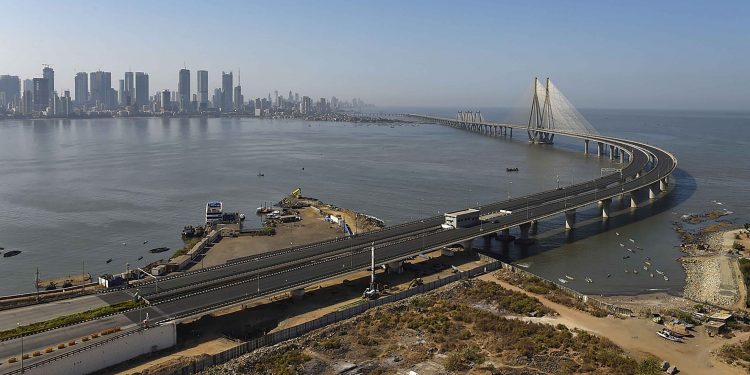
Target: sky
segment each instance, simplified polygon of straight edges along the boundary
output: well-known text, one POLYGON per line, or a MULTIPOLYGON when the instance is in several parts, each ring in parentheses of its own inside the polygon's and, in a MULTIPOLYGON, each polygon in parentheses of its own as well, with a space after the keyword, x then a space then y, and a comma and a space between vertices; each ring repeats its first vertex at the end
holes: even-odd
POLYGON ((209 70, 210 93, 220 85, 221 70, 240 73, 245 98, 264 97, 276 90, 285 94, 290 90, 315 98, 336 96, 347 101, 354 97, 381 106, 513 107, 536 77, 550 77, 571 102, 580 108, 747 110, 750 103, 750 82, 747 71, 750 64, 750 1, 568 1, 396 1, 324 0, 316 1, 86 1, 0 0, 0 74, 18 75, 23 79, 41 76, 42 63, 53 65, 56 90, 72 89, 75 71, 111 71, 114 89, 126 71, 144 71, 150 75, 150 91, 177 88, 178 70, 184 66, 191 70, 191 90, 196 92, 196 70, 209 70))

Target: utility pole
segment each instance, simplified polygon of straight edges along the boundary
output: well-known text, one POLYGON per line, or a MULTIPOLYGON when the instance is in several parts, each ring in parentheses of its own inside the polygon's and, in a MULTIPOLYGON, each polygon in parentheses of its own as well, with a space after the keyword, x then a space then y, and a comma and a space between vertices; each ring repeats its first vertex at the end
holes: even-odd
POLYGON ((39 271, 37 266, 36 271, 35 281, 36 295, 36 301, 39 302, 39 271))
POLYGON ((82 284, 81 286, 82 294, 85 294, 85 285, 86 281, 85 272, 85 261, 86 260, 82 261, 82 284))

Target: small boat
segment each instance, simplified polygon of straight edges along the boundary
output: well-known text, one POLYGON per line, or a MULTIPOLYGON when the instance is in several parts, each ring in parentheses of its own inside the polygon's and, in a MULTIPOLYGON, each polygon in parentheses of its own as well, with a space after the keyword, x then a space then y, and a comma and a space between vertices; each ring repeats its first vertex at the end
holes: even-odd
POLYGON ((644 263, 649 266, 653 265, 648 261, 645 261, 644 263))
POLYGON ((624 247, 626 246, 622 243, 619 243, 620 247, 624 247))
POLYGON ((650 277, 652 277, 653 279, 654 275, 653 273, 652 273, 650 273, 650 277))
POLYGON ((636 241, 631 238, 629 238, 629 241, 632 243, 636 243, 634 242, 636 241))
POLYGON ((675 342, 685 342, 680 338, 671 334, 668 330, 664 329, 656 332, 659 336, 668 340, 675 342))
POLYGON ((669 281, 669 278, 665 275, 664 274, 663 278, 665 281, 669 281))
POLYGON ((127 246, 127 243, 125 242, 122 243, 123 246, 127 246))
POLYGON ((157 248, 156 248, 149 250, 149 252, 154 253, 159 253, 168 251, 170 249, 167 247, 159 247, 157 248))
POLYGON ((644 270, 648 270, 648 268, 645 264, 643 267, 644 270))
POLYGON ((637 245, 635 247, 640 250, 643 250, 643 248, 637 245))
POLYGON ((0 250, 5 250, 5 248, 4 247, 0 247, 0 250))
POLYGON ((244 221, 245 219, 245 215, 243 214, 241 214, 239 215, 240 221, 244 221))
POLYGON ((143 258, 143 256, 141 256, 136 260, 142 260, 143 258))
POLYGON ((12 257, 17 255, 21 253, 21 251, 19 250, 12 250, 3 254, 3 257, 12 257))
POLYGON ((144 240, 143 243, 143 244, 147 244, 148 242, 148 240, 144 240))
POLYGON ((260 172, 256 175, 259 177, 264 177, 264 173, 260 173, 260 172))
POLYGON ((506 172, 518 172, 519 170, 519 168, 515 167, 513 168, 506 168, 506 172))
POLYGON ((623 271, 626 273, 630 272, 626 269, 623 271))
POLYGON ((593 283, 593 280, 591 278, 587 277, 586 276, 585 281, 588 283, 593 283))
POLYGON ((622 257, 624 258, 622 259, 626 259, 631 258, 629 257, 631 256, 627 255, 622 257))
POLYGON ((570 280, 574 280, 574 277, 567 275, 565 275, 565 279, 566 278, 570 280))
POLYGON ((568 280, 562 278, 558 278, 558 281, 564 284, 568 283, 568 280))
POLYGON ((633 272, 634 274, 638 274, 638 270, 636 269, 634 269, 633 272))
POLYGON ((607 278, 610 278, 611 276, 611 275, 609 272, 607 275, 607 278))
POLYGON ((664 273, 663 271, 656 269, 655 270, 658 274, 663 275, 664 273))
POLYGON ((634 251, 632 249, 628 248, 627 248, 627 252, 628 250, 629 252, 634 253, 634 251))
POLYGON ((615 232, 615 233, 618 237, 620 235, 619 232, 615 232))
POLYGON ((529 268, 530 266, 529 264, 525 263, 520 263, 516 264, 516 266, 524 268, 529 268))
POLYGON ((106 263, 108 264, 112 262, 114 260, 111 258, 107 260, 106 263))

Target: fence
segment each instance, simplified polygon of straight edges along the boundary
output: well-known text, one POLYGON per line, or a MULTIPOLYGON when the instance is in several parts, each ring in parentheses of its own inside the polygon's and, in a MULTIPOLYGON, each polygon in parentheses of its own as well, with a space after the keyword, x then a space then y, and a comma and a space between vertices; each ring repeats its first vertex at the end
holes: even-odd
POLYGON ((632 310, 611 304, 594 298, 554 282, 541 277, 530 272, 507 263, 501 262, 503 269, 509 270, 514 273, 518 273, 527 277, 532 277, 540 279, 546 284, 554 287, 573 297, 578 299, 585 303, 588 303, 596 307, 616 315, 624 315, 629 316, 633 314, 632 310))
POLYGON ((371 301, 367 301, 340 311, 333 312, 308 322, 247 341, 222 352, 199 360, 197 359, 174 372, 183 375, 187 375, 202 371, 212 366, 218 365, 262 347, 270 346, 291 339, 295 338, 312 331, 326 326, 361 314, 370 309, 381 305, 398 301, 436 289, 461 279, 466 279, 499 269, 503 263, 492 258, 480 254, 480 259, 491 262, 470 270, 454 274, 447 277, 371 301))

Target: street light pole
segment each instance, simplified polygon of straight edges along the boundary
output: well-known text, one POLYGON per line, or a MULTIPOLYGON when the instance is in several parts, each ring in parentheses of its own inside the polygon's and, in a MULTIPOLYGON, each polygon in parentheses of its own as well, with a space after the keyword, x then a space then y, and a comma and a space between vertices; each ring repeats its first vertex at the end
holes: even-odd
MULTIPOLYGON (((24 351, 23 338, 23 334, 21 334, 21 373, 24 373, 24 351)), ((20 322, 17 322, 17 326, 20 328, 21 325, 20 322)))

